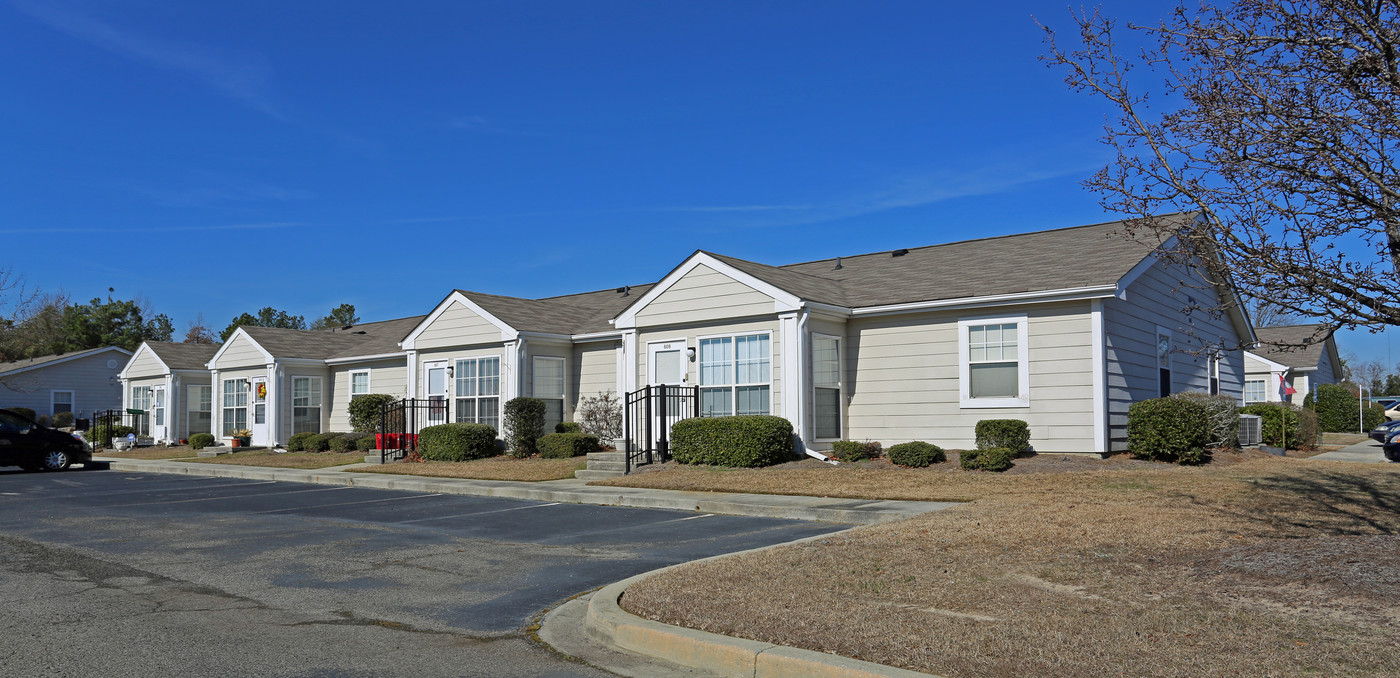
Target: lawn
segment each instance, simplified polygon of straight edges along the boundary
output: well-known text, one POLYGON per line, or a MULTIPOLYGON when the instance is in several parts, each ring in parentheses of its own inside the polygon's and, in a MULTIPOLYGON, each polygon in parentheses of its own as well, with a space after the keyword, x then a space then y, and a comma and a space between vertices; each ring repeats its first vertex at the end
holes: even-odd
POLYGON ((304 469, 314 469, 332 467, 364 462, 364 452, 300 452, 278 453, 268 450, 235 453, 214 457, 183 460, 192 463, 199 463, 304 469))
POLYGON ((469 479, 536 482, 574 478, 574 472, 586 467, 586 458, 580 457, 569 459, 542 459, 538 458, 518 459, 506 455, 485 459, 461 462, 445 462, 435 461, 413 462, 402 461, 396 463, 353 469, 354 472, 395 474, 469 479))
POLYGON ((155 460, 176 459, 196 456, 198 451, 188 446, 165 447, 161 446, 151 446, 122 451, 111 449, 102 450, 94 454, 99 456, 126 459, 155 460))
POLYGON ((1022 461, 1005 475, 960 471, 947 464, 928 470, 814 467, 803 463, 762 471, 668 470, 595 483, 697 490, 972 500, 969 504, 896 523, 865 527, 809 543, 687 566, 630 588, 622 606, 645 617, 720 633, 834 653, 948 676, 1249 675, 1400 675, 1400 650, 1392 640, 1400 612, 1400 470, 1386 465, 1350 464, 1233 453, 1197 469, 1116 458, 1102 462, 1046 457, 1022 461))

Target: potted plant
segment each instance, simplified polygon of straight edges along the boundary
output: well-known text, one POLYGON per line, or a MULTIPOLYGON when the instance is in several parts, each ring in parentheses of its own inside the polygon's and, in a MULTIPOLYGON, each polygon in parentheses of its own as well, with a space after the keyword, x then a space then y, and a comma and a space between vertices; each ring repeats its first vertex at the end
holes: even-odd
POLYGON ((235 429, 230 432, 231 444, 232 447, 246 447, 250 445, 251 431, 248 429, 235 429))

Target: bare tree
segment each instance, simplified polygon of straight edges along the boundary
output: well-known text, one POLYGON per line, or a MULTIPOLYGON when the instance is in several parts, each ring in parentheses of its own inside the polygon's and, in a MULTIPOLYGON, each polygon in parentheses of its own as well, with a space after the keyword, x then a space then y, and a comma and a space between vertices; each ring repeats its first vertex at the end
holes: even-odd
POLYGON ((1400 322, 1400 300, 1396 294, 1400 262, 1400 178, 1395 165, 1400 138, 1400 5, 1393 0, 1241 0, 1229 6, 1202 5, 1197 12, 1180 7, 1159 26, 1126 26, 1132 37, 1149 41, 1139 54, 1120 51, 1118 23, 1096 11, 1075 15, 1078 45, 1063 49, 1047 26, 1048 65, 1065 68, 1070 89, 1107 101, 1113 111, 1101 140, 1116 152, 1114 161, 1085 182, 1108 211, 1130 215, 1129 237, 1168 240, 1173 257, 1199 259, 1216 280, 1232 279, 1248 299, 1267 301, 1291 315, 1319 319, 1326 327, 1306 343, 1322 342, 1334 328, 1364 326, 1376 331, 1400 322), (1198 216, 1185 226, 1157 215, 1191 211, 1198 216))
POLYGON ((215 344, 219 343, 215 338, 207 324, 203 314, 201 312, 195 320, 190 322, 187 326, 182 343, 207 344, 215 344))
POLYGON ((1299 316, 1290 313, 1285 309, 1267 299, 1257 299, 1249 305, 1250 317, 1255 327, 1275 327, 1299 324, 1303 321, 1299 316))

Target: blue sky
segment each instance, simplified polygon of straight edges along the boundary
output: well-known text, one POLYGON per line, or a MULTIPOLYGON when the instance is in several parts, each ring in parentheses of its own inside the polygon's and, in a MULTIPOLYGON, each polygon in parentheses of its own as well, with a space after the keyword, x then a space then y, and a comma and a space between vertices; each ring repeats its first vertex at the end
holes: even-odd
MULTIPOLYGON (((0 0, 0 129, 0 224, 12 265, 33 284, 86 301, 114 287, 118 298, 143 298, 182 328, 200 312, 216 331, 239 313, 270 305, 311 319, 350 302, 366 321, 425 313, 453 287, 533 298, 655 281, 697 248, 775 264, 1102 221, 1108 218, 1078 183, 1110 157, 1097 140, 1104 114, 1101 104, 1067 92, 1060 75, 1036 61, 1045 48, 1032 15, 1067 31, 1068 10, 1062 1, 978 3, 895 2, 643 2, 516 0, 493 2, 238 2, 0 0)), ((1174 3, 1109 2, 1104 12, 1128 20, 1153 21, 1174 3)), ((1343 349, 1387 361, 1387 337, 1343 336, 1343 349)))

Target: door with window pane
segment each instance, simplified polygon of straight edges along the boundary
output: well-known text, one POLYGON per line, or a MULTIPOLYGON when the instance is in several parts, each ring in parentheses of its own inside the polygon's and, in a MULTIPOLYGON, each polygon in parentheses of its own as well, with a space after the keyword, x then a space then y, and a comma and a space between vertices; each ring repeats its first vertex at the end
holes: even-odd
POLYGON ((447 423, 448 367, 446 362, 424 363, 424 397, 432 403, 427 413, 427 420, 426 425, 435 425, 447 423))
POLYGON ((169 440, 166 401, 166 390, 164 386, 153 388, 152 403, 152 437, 158 440, 169 440))
POLYGON ((268 412, 269 402, 267 382, 267 378, 254 378, 250 381, 251 397, 251 414, 248 428, 251 432, 251 443, 257 445, 269 445, 271 441, 268 412))

